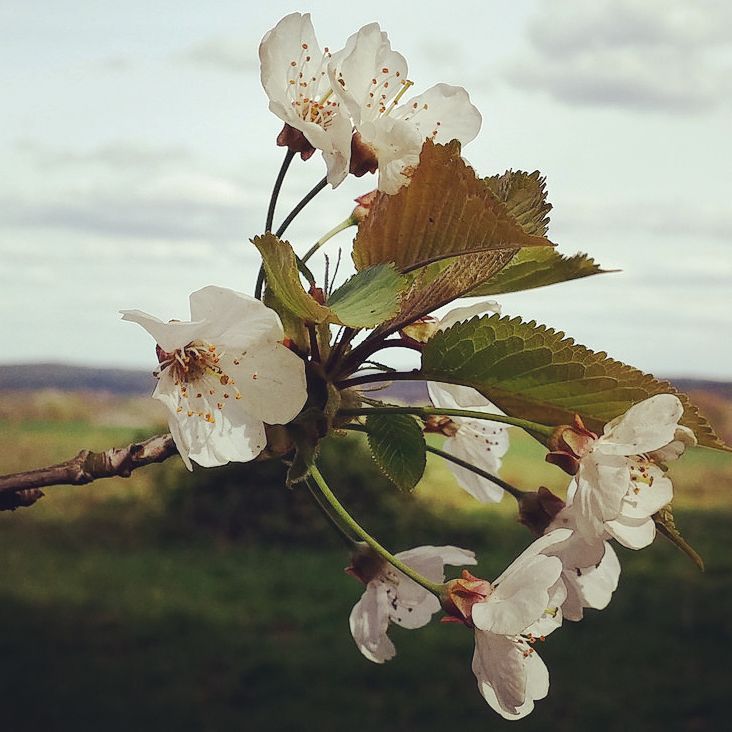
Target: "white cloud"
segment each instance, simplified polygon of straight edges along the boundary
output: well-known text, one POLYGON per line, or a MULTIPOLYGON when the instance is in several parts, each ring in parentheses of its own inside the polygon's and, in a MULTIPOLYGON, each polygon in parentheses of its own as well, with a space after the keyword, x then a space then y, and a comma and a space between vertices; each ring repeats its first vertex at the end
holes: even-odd
POLYGON ((546 93, 558 101, 571 105, 615 107, 639 111, 652 110, 695 113, 716 107, 728 99, 732 86, 730 82, 732 42, 732 6, 715 1, 692 3, 682 0, 601 0, 586 3, 575 0, 554 0, 544 3, 529 24, 527 33, 530 49, 507 66, 504 77, 515 86, 546 93))

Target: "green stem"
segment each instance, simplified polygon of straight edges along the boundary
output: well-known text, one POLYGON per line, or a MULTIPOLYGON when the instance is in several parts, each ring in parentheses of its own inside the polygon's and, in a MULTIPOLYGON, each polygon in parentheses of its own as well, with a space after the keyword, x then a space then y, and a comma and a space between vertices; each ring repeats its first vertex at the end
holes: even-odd
MULTIPOLYGON (((270 232, 272 228, 276 205, 283 182, 289 167, 295 155, 295 153, 287 149, 285 156, 277 177, 272 191, 266 216, 265 233, 270 232)), ((264 267, 260 266, 255 287, 255 297, 261 300, 265 276, 264 267)))
POLYGON ((518 501, 525 495, 525 492, 508 483, 500 478, 445 451, 427 444, 426 450, 442 458, 468 470, 480 476, 489 480, 502 488, 511 495, 518 501))
POLYGON ((318 491, 313 486, 309 479, 305 481, 308 490, 314 502, 328 523, 333 527, 349 549, 352 550, 359 544, 332 515, 325 505, 318 491))
MULTIPOLYGON (((411 415, 424 418, 431 415, 442 416, 451 416, 492 421, 519 427, 533 434, 549 438, 556 428, 530 421, 505 415, 488 413, 470 410, 430 407, 408 406, 403 407, 385 406, 367 409, 350 408, 337 411, 340 416, 367 416, 371 414, 396 415, 411 415)), ((386 374, 380 381, 388 381, 392 379, 393 374, 386 374)))
POLYGON ((296 217, 315 196, 327 186, 327 177, 324 177, 309 191, 293 209, 284 220, 275 233, 276 238, 281 238, 290 224, 296 217))
POLYGON ((314 244, 305 254, 301 259, 302 262, 306 262, 328 241, 336 235, 350 227, 358 223, 352 215, 329 231, 314 244))
POLYGON ((321 493, 339 518, 359 537, 364 541, 376 552, 398 570, 439 598, 442 592, 443 585, 432 582, 418 573, 410 567, 402 562, 387 550, 375 539, 362 528, 340 503, 328 486, 316 465, 310 464, 310 473, 317 485, 321 493))

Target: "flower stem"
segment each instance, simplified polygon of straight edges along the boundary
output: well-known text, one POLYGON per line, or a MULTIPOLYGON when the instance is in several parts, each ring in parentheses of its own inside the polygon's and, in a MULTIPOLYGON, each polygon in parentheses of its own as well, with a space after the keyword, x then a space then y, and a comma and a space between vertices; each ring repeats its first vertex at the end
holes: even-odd
POLYGON ((399 560, 363 529, 340 503, 328 486, 321 473, 315 465, 310 464, 310 473, 324 498, 330 505, 338 517, 359 537, 364 541, 376 552, 398 570, 429 591, 440 598, 443 585, 432 582, 399 560))
MULTIPOLYGON (((336 385, 339 389, 343 389, 371 383, 396 380, 403 381, 414 380, 425 381, 425 377, 420 371, 415 369, 414 371, 404 372, 396 372, 390 373, 388 379, 383 378, 380 374, 368 374, 344 380, 337 381, 336 385)), ((349 362, 351 357, 358 350, 355 349, 348 354, 349 362)))
POLYGON ((284 220, 275 233, 276 238, 281 238, 290 224, 305 207, 318 193, 324 189, 327 184, 327 177, 324 177, 309 191, 293 209, 284 220))
MULTIPOLYGON (((271 231, 274 218, 276 205, 283 182, 289 167, 295 155, 294 151, 287 149, 284 159, 274 184, 269 203, 268 208, 265 225, 265 233, 271 231)), ((255 287, 255 298, 261 299, 265 275, 263 266, 260 266, 255 287)))
MULTIPOLYGON (((338 410, 338 416, 367 416, 371 414, 392 415, 411 415, 423 418, 431 415, 444 416, 451 416, 491 421, 519 427, 535 435, 547 438, 555 431, 554 427, 544 425, 534 422, 501 414, 494 414, 471 410, 417 406, 407 406, 403 407, 391 406, 382 406, 366 409, 350 408, 338 410)), ((387 381, 393 378, 394 374, 389 374, 380 381, 387 381)))
POLYGON ((442 458, 468 470, 480 476, 489 480, 502 488, 511 495, 518 501, 526 493, 498 477, 466 461, 440 449, 427 444, 426 450, 442 458))
POLYGON ((305 481, 308 490, 314 502, 329 524, 333 527, 349 549, 352 550, 356 547, 358 543, 332 515, 324 503, 319 492, 314 488, 310 479, 305 481))
POLYGON ((306 262, 328 241, 340 232, 357 224, 358 223, 352 215, 333 228, 320 238, 305 254, 301 259, 302 262, 306 262))

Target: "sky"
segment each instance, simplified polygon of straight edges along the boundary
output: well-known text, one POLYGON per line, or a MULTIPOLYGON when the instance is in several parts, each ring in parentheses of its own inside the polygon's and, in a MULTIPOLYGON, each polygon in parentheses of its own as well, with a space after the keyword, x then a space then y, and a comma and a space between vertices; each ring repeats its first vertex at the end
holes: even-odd
MULTIPOLYGON (((463 152, 481 176, 518 168, 545 174, 553 209, 549 235, 563 253, 588 252, 604 267, 623 271, 500 298, 504 312, 556 326, 583 344, 658 375, 732 379, 732 4, 710 0, 515 0, 349 4, 314 0, 307 6, 275 0, 266 3, 75 0, 37 0, 30 4, 0 0, 0 299, 1 363, 49 361, 92 365, 153 368, 155 356, 147 333, 119 319, 119 309, 139 308, 164 318, 188 318, 187 294, 211 283, 251 293, 259 260, 249 238, 262 232, 270 191, 284 152, 274 144, 282 123, 270 113, 259 80, 257 46, 264 33, 289 11, 311 12, 320 43, 336 50, 363 24, 377 20, 407 61, 415 95, 440 81, 464 86, 483 115, 482 133, 463 152)), ((300 252, 350 213, 353 198, 376 186, 370 175, 322 192, 287 233, 300 252)), ((292 164, 280 201, 280 217, 325 173, 321 157, 292 164)), ((348 274, 350 235, 345 232, 326 246, 331 256, 343 247, 342 277, 348 274)))

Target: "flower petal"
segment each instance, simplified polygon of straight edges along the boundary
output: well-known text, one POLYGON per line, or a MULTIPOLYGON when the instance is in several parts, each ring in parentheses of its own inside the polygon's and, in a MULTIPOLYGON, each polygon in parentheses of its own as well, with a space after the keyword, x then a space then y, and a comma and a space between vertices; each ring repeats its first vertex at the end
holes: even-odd
POLYGON ((642 519, 631 519, 620 516, 617 520, 610 521, 606 523, 606 529, 609 534, 625 547, 636 550, 644 548, 652 543, 655 537, 656 530, 654 522, 652 518, 642 519))
POLYGON ((301 358, 280 343, 263 343, 241 354, 227 353, 221 359, 219 365, 239 392, 241 406, 253 416, 268 424, 287 424, 300 412, 307 398, 307 392, 304 363, 301 358))
POLYGON ((224 409, 218 409, 207 390, 203 389, 199 394, 191 394, 186 398, 182 396, 180 388, 175 384, 168 368, 161 373, 153 397, 164 403, 169 412, 169 422, 173 436, 180 453, 203 467, 209 467, 226 464, 231 461, 246 462, 257 456, 266 447, 266 436, 262 421, 252 416, 235 400, 226 404, 224 409), (177 429, 171 428, 174 423, 177 429))
POLYGON ((413 125, 418 129, 421 139, 431 139, 436 143, 447 143, 456 138, 463 146, 475 139, 481 127, 482 119, 480 112, 470 101, 467 91, 462 87, 441 83, 432 87, 422 94, 409 100, 394 110, 393 115, 413 125))
POLYGON ((284 336, 282 325, 275 311, 267 307, 260 301, 243 293, 216 286, 207 286, 191 294, 190 301, 191 316, 193 321, 206 321, 205 340, 227 349, 245 349, 261 341, 280 341, 284 336))
POLYGON ((361 653, 368 659, 376 663, 383 663, 396 656, 396 649, 386 633, 389 621, 388 612, 389 608, 386 593, 375 584, 369 583, 363 595, 353 608, 349 618, 349 626, 354 639, 361 653))
POLYGON ((545 697, 548 693, 549 683, 548 670, 536 652, 529 652, 524 656, 524 649, 515 641, 507 637, 476 630, 475 637, 475 649, 472 668, 477 680, 480 692, 489 705, 505 719, 518 719, 529 714, 534 709, 534 701, 545 697))
POLYGON ((355 125, 360 129, 361 123, 369 119, 373 120, 385 111, 407 80, 407 62, 401 54, 392 50, 388 36, 376 22, 362 27, 357 33, 349 37, 342 51, 334 53, 327 67, 331 85, 336 95, 348 109, 355 125))
POLYGON ((442 331, 460 322, 466 321, 489 312, 500 314, 501 310, 500 304, 494 300, 489 300, 477 303, 473 305, 451 309, 439 320, 438 329, 442 331))
POLYGON ((173 321, 166 323, 157 318, 139 310, 124 310, 119 312, 123 315, 122 320, 134 322, 142 326, 153 338, 158 345, 165 351, 171 353, 185 346, 194 340, 199 339, 206 330, 207 325, 204 321, 192 322, 173 321))
POLYGON ((499 583, 494 583, 494 591, 486 600, 473 606, 472 617, 475 624, 480 629, 503 635, 516 635, 521 633, 540 618, 548 607, 549 599, 549 589, 557 582, 562 570, 561 562, 558 558, 539 555, 530 559, 511 572, 504 573, 504 579, 499 583))
MULTIPOLYGON (((445 440, 442 447, 447 452, 491 474, 497 474, 501 464, 501 459, 508 449, 509 441, 507 429, 495 423, 475 421, 470 427, 461 426, 456 435, 445 440)), ((482 503, 500 502, 504 495, 504 490, 494 482, 463 467, 448 461, 447 466, 461 487, 468 493, 482 503)))
POLYGON ((683 406, 678 398, 671 394, 658 394, 634 405, 624 414, 605 425, 604 434, 598 439, 597 448, 608 454, 629 455, 636 455, 660 449, 672 442, 679 422, 683 414, 683 406))

